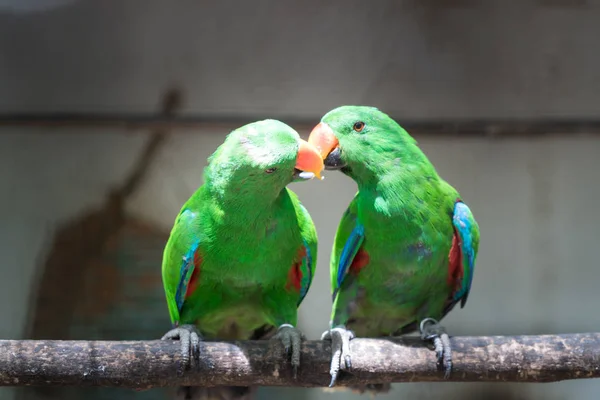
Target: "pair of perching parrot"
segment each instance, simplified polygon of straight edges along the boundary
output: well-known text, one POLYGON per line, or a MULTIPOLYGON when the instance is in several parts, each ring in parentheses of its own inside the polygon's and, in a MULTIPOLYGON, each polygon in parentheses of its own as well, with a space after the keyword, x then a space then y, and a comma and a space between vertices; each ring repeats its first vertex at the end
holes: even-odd
MULTIPOLYGON (((204 173, 205 182, 182 207, 165 248, 162 272, 170 316, 174 326, 162 339, 180 339, 184 368, 192 368, 199 360, 198 344, 202 337, 227 340, 241 340, 271 338, 282 341, 295 372, 300 363, 300 346, 303 335, 296 327, 297 309, 310 288, 317 258, 317 233, 310 216, 293 192, 285 187, 290 183, 319 177, 323 168, 338 169, 357 183, 358 192, 343 215, 336 234, 330 264, 333 304, 330 328, 323 335, 323 339, 332 341, 331 386, 335 384, 340 369, 351 369, 350 340, 354 337, 377 337, 403 334, 419 330, 423 340, 431 341, 447 376, 451 369, 451 350, 448 335, 438 322, 458 303, 464 306, 470 290, 479 243, 479 228, 471 212, 456 190, 443 180, 409 134, 386 114, 372 107, 342 106, 327 113, 305 141, 289 126, 279 121, 267 120, 248 124, 232 132, 210 158, 204 173)), ((253 389, 241 387, 195 388, 186 386, 181 391, 185 398, 210 398, 241 399, 250 397, 253 389)), ((355 388, 361 391, 386 392, 390 386, 379 384, 355 388)))

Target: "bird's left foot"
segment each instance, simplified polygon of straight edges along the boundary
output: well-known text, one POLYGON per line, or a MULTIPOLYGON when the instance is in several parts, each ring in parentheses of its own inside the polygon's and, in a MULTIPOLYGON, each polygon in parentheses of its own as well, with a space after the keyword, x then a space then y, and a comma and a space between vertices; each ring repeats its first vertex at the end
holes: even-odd
POLYGON ((420 331, 422 340, 427 341, 432 341, 434 346, 438 362, 444 370, 444 378, 448 379, 450 376, 452 368, 452 351, 449 337, 444 327, 440 325, 438 321, 432 318, 425 318, 420 325, 420 331))
POLYGON ((301 343, 305 338, 302 332, 297 328, 289 324, 282 324, 273 338, 273 340, 278 340, 282 342, 284 346, 286 355, 291 354, 291 366, 292 364, 294 379, 297 375, 297 370, 300 364, 301 343))
POLYGON ((176 327, 165 334, 160 340, 179 340, 181 344, 181 356, 182 362, 178 371, 179 375, 183 374, 185 370, 191 369, 199 364, 199 345, 202 337, 196 326, 188 324, 176 327))
POLYGON ((350 341, 355 337, 354 333, 343 326, 339 326, 326 331, 322 335, 321 340, 327 340, 332 342, 332 358, 330 366, 330 372, 331 380, 329 386, 330 388, 334 386, 337 380, 340 370, 346 369, 347 370, 352 368, 350 345, 350 341))

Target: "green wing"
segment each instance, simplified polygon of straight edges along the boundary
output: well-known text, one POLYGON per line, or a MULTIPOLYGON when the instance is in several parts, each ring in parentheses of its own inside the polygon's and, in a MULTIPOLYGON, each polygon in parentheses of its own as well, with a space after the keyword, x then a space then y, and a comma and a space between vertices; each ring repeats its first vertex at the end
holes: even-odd
POLYGON ((182 208, 177 217, 164 251, 163 257, 162 272, 163 283, 170 316, 173 324, 179 324, 181 317, 181 312, 186 297, 197 285, 196 278, 201 267, 202 262, 198 212, 193 207, 196 197, 194 195, 182 208))
POLYGON ((286 189, 294 206, 298 222, 300 226, 304 249, 301 268, 302 274, 300 298, 297 304, 299 306, 305 297, 309 290, 315 273, 317 260, 318 242, 317 232, 311 217, 307 210, 300 202, 296 194, 289 189, 286 189))

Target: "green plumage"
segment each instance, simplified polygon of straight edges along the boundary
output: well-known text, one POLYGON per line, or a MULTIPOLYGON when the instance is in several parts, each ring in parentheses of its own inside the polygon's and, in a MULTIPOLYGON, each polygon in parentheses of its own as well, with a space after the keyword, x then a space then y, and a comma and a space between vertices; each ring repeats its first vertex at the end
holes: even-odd
POLYGON ((284 324, 297 325, 297 308, 308 289, 314 273, 317 250, 317 234, 311 218, 294 193, 285 186, 293 181, 300 139, 296 131, 279 121, 266 120, 247 125, 232 132, 210 158, 204 173, 204 183, 183 206, 177 218, 164 251, 162 274, 171 319, 175 326, 187 324, 196 325, 203 337, 228 340, 264 337, 274 332, 274 328, 284 324))
POLYGON ((268 120, 248 125, 232 132, 210 159, 204 175, 204 183, 182 207, 165 248, 162 271, 164 284, 172 322, 182 324, 196 324, 201 332, 208 337, 241 339, 250 337, 256 329, 266 324, 276 326, 286 323, 295 325, 300 294, 288 281, 290 270, 296 262, 300 262, 305 286, 314 272, 314 264, 309 268, 305 258, 298 257, 306 243, 314 260, 317 256, 317 234, 311 218, 294 193, 285 187, 292 179, 298 146, 296 132, 286 125, 277 121, 268 120), (197 243, 200 260, 197 288, 184 302, 180 311, 175 303, 175 293, 179 283, 183 257, 187 255, 197 243), (268 168, 278 168, 273 174, 264 173, 268 168))
MULTIPOLYGON (((357 183, 358 192, 343 215, 335 239, 330 265, 333 300, 331 327, 343 327, 353 331, 359 337, 373 337, 402 334, 419 329, 419 322, 426 318, 442 319, 459 301, 464 305, 470 288, 475 259, 479 244, 479 229, 471 213, 461 200, 458 192, 441 178, 411 136, 387 115, 372 107, 344 106, 331 111, 322 118, 322 124, 338 141, 335 161, 331 154, 325 161, 326 166, 336 165, 357 183)), ((314 143, 312 135, 308 142, 314 143)))

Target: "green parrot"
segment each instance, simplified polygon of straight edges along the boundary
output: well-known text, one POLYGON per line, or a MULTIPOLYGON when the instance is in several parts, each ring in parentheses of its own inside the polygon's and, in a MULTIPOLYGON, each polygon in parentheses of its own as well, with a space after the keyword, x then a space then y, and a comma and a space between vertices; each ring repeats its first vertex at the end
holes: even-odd
MULTIPOLYGON (((164 251, 162 275, 169 313, 174 327, 162 339, 180 340, 183 360, 182 371, 193 367, 199 360, 199 341, 204 338, 225 340, 276 339, 283 343, 295 372, 300 363, 300 346, 303 335, 295 326, 297 321, 297 308, 307 294, 314 274, 317 257, 317 234, 311 217, 299 201, 297 195, 285 186, 292 182, 309 180, 322 173, 323 161, 316 149, 300 138, 296 131, 280 121, 266 120, 246 125, 231 132, 223 143, 210 157, 204 172, 204 183, 183 206, 176 219, 164 251)), ((253 389, 244 387, 200 388, 184 387, 177 392, 185 398, 201 398, 238 399, 251 397, 253 389)))
MULTIPOLYGON (((349 342, 354 336, 375 337, 400 335, 419 329, 423 340, 432 341, 440 364, 448 378, 452 365, 450 341, 445 329, 438 322, 459 303, 464 306, 470 291, 479 244, 479 227, 473 215, 456 190, 439 176, 433 166, 408 133, 387 115, 375 108, 362 106, 342 106, 327 113, 311 133, 308 141, 318 149, 324 159, 325 169, 339 169, 357 183, 358 191, 343 215, 336 234, 331 258, 330 271, 333 301, 330 329, 323 334, 323 339, 332 341, 331 388, 335 383, 340 369, 351 369, 351 359, 349 342)), ((358 391, 388 392, 390 384, 359 386, 358 391)))

